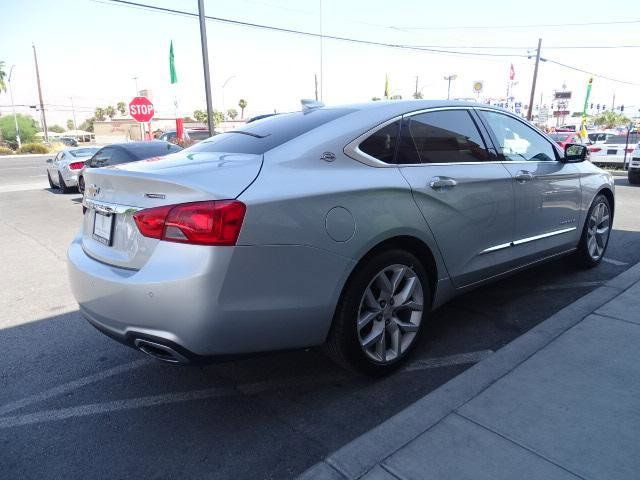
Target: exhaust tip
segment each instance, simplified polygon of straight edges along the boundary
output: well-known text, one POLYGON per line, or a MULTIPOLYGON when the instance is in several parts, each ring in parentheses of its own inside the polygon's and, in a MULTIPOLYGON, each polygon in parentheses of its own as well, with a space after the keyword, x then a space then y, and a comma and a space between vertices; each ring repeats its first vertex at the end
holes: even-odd
POLYGON ((186 357, 170 347, 156 342, 152 342, 144 339, 135 339, 134 343, 137 349, 146 354, 158 360, 175 364, 186 364, 190 362, 186 357))

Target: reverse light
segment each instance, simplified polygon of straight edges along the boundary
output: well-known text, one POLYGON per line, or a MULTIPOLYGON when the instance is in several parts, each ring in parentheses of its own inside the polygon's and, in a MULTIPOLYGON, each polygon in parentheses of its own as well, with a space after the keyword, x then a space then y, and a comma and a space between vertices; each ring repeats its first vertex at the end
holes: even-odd
POLYGON ((83 168, 85 164, 84 162, 73 162, 68 165, 68 166, 70 170, 78 170, 83 168))
POLYGON ((243 203, 235 200, 218 200, 210 201, 196 202, 150 208, 135 213, 133 217, 139 230, 144 236, 173 242, 206 245, 216 245, 223 246, 236 244, 244 218, 246 207, 243 203))

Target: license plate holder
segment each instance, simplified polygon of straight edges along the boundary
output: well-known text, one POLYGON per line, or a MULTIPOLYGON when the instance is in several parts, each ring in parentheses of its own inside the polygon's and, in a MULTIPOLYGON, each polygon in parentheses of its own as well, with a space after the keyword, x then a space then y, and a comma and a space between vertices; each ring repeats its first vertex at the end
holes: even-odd
POLYGON ((607 151, 607 155, 616 155, 617 153, 617 149, 608 149, 607 151))
POLYGON ((95 240, 108 246, 112 245, 114 221, 115 215, 110 213, 103 213, 96 210, 94 218, 93 237, 95 240))

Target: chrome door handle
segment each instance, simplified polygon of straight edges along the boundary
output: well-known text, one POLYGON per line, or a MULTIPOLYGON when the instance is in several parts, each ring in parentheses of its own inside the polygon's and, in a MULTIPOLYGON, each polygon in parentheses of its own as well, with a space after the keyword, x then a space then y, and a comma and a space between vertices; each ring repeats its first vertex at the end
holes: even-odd
POLYGON ((529 171, 521 170, 514 177, 516 181, 520 183, 524 183, 532 180, 535 178, 533 174, 529 171))
POLYGON ((454 179, 446 177, 441 177, 437 176, 432 178, 429 184, 430 187, 435 190, 452 188, 456 186, 457 182, 454 179))

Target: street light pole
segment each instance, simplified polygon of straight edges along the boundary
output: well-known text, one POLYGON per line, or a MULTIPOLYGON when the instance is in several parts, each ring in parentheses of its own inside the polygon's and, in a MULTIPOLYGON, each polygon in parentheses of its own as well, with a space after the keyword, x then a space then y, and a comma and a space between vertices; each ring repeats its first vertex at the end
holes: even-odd
POLYGON ((46 143, 49 142, 47 126, 43 100, 40 79, 38 64, 36 51, 35 44, 32 45, 34 56, 36 75, 38 90, 40 106, 41 113, 44 132, 44 138, 46 143))
POLYGON ((531 121, 532 117, 533 106, 537 79, 539 64, 540 60, 541 46, 542 39, 539 37, 536 56, 536 61, 535 65, 531 91, 529 104, 527 116, 527 120, 531 121))
POLYGON ((199 23, 200 27, 201 42, 201 46, 203 62, 205 89, 207 108, 207 119, 209 135, 214 135, 214 123, 211 90, 211 86, 209 66, 208 46, 207 41, 204 5, 204 0, 198 0, 199 23))
POLYGON ((8 80, 10 97, 12 108, 13 113, 16 132, 16 138, 19 149, 21 146, 21 142, 19 128, 16 115, 15 106, 12 93, 12 86, 11 82, 12 74, 15 65, 12 65, 9 73, 8 80))
POLYGON ((445 76, 444 79, 448 81, 447 100, 451 99, 450 98, 450 96, 451 82, 457 78, 457 75, 455 74, 450 74, 452 75, 445 76))
POLYGON ((73 119, 74 130, 77 130, 77 126, 75 110, 73 99, 73 97, 69 97, 71 102, 72 111, 73 119))
POLYGON ((136 76, 131 78, 135 81, 135 96, 137 97, 139 95, 138 82, 138 77, 136 76))

